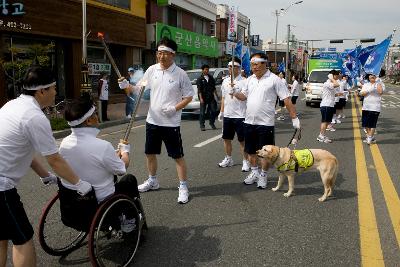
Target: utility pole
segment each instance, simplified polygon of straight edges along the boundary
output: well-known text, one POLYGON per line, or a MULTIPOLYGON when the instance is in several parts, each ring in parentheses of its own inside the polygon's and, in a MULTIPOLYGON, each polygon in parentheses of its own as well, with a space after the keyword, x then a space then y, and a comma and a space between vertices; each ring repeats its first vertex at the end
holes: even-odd
POLYGON ((276 25, 275 38, 274 42, 275 40, 274 56, 274 61, 276 65, 277 63, 277 39, 278 25, 278 21, 279 11, 277 10, 275 10, 276 20, 276 25))
POLYGON ((86 26, 87 28, 86 15, 86 0, 82 0, 82 55, 81 76, 81 95, 86 94, 87 94, 91 95, 92 89, 91 91, 91 86, 89 78, 89 74, 87 58, 87 33, 86 26))
POLYGON ((288 24, 287 42, 286 60, 285 64, 286 70, 286 80, 288 84, 290 80, 289 78, 290 74, 289 65, 289 61, 290 45, 290 24, 288 24))

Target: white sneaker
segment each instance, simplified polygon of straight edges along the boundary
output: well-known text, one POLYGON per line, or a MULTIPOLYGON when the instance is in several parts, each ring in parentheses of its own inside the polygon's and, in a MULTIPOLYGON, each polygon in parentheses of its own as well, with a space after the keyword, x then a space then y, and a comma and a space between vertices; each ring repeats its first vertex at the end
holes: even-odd
POLYGON ((258 178, 257 184, 257 188, 261 189, 265 189, 267 186, 267 177, 265 176, 259 175, 258 178))
POLYGON ((326 130, 328 131, 332 131, 333 132, 337 130, 335 128, 331 126, 332 127, 327 127, 326 130))
POLYGON ((338 124, 343 123, 338 119, 336 119, 336 123, 338 124))
POLYGON ((155 190, 159 189, 159 183, 157 179, 153 180, 149 179, 147 179, 144 183, 138 186, 138 191, 141 192, 146 192, 150 190, 155 190))
POLYGON ((286 120, 285 119, 285 117, 284 116, 280 116, 276 119, 280 121, 286 120))
POLYGON ((341 118, 344 119, 347 117, 345 115, 341 115, 341 118))
POLYGON ((230 156, 228 159, 227 155, 222 161, 223 162, 221 162, 217 165, 222 168, 229 167, 233 166, 234 162, 233 164, 233 160, 230 156))
POLYGON ((131 119, 131 115, 127 115, 126 117, 127 119, 131 119))
POLYGON ((336 124, 336 119, 332 119, 331 123, 334 124, 336 124))
POLYGON ((179 188, 178 203, 181 204, 186 204, 189 200, 189 192, 187 187, 185 186, 180 186, 179 188))
POLYGON ((325 136, 320 135, 317 137, 317 141, 324 143, 331 143, 332 141, 332 140, 325 136))
POLYGON ((246 177, 246 179, 244 181, 245 184, 250 185, 258 181, 258 170, 257 172, 253 171, 246 177))
POLYGON ((243 172, 247 172, 250 171, 250 164, 248 160, 243 160, 242 167, 241 171, 243 172))
POLYGON ((125 215, 123 214, 120 216, 119 217, 121 230, 126 233, 132 232, 135 228, 136 229, 136 222, 135 218, 131 219, 126 219, 125 215))

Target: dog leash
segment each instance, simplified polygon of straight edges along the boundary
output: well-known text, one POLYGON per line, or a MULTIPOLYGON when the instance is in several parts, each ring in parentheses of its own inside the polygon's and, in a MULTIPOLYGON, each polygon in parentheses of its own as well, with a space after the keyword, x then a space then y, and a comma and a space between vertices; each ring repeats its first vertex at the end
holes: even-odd
POLYGON ((290 140, 287 146, 289 149, 291 144, 292 146, 293 144, 293 149, 295 149, 298 142, 301 138, 301 128, 298 129, 296 128, 291 139, 290 140))

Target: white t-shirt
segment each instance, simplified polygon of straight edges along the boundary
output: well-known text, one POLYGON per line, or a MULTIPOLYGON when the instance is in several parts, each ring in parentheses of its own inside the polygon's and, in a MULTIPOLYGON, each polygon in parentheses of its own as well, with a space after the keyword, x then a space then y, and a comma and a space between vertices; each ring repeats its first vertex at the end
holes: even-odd
POLYGON ((379 95, 377 91, 377 87, 378 83, 371 84, 370 82, 363 84, 362 91, 369 90, 373 90, 365 96, 364 97, 362 110, 373 111, 381 112, 381 95, 379 95))
POLYGON ((299 84, 297 80, 295 80, 291 86, 291 88, 290 92, 292 96, 299 96, 299 84))
POLYGON ((100 90, 100 94, 99 99, 102 100, 108 100, 109 95, 108 86, 109 88, 108 83, 109 82, 105 79, 100 79, 102 82, 102 86, 100 90))
POLYGON ((274 126, 275 120, 275 103, 278 96, 282 100, 290 96, 288 89, 278 76, 268 70, 259 80, 254 74, 247 79, 241 92, 247 97, 247 108, 246 112, 245 123, 255 125, 274 126))
POLYGON ((139 84, 147 80, 147 85, 146 87, 151 89, 150 98, 150 105, 146 121, 149 123, 160 126, 176 127, 180 126, 182 110, 177 111, 174 115, 170 116, 165 115, 162 111, 162 107, 174 106, 183 100, 182 98, 194 96, 194 91, 190 80, 186 72, 179 67, 174 63, 166 70, 161 69, 160 64, 153 65, 148 68, 145 73, 139 84))
MULTIPOLYGON (((231 91, 231 80, 230 76, 226 78, 225 78, 222 83, 221 88, 222 97, 224 97, 224 117, 231 118, 245 118, 246 112, 246 101, 242 101, 236 98, 236 97, 231 98, 233 97, 228 93, 231 91)), ((242 89, 246 80, 246 79, 240 75, 234 79, 235 89, 235 91, 240 92, 242 89)))
POLYGON ((21 178, 26 174, 30 167, 35 152, 39 152, 44 156, 52 155, 58 153, 58 149, 55 142, 49 121, 44 114, 35 98, 27 95, 22 95, 17 98, 6 103, 0 110, 0 191, 4 191, 16 187, 21 178))
MULTIPOLYGON (((114 148, 109 142, 95 137, 100 131, 96 128, 85 127, 83 128, 72 128, 72 133, 63 140, 60 145, 60 154, 68 163, 77 175, 83 180, 88 182, 93 186, 97 200, 100 202, 115 192, 114 181, 114 175, 122 175, 126 173, 125 163, 117 156, 114 148)), ((70 183, 62 179, 62 184, 69 189, 76 189, 70 183)))
POLYGON ((335 101, 335 95, 336 89, 331 81, 329 79, 323 84, 322 93, 322 99, 320 105, 321 106, 334 107, 335 101))

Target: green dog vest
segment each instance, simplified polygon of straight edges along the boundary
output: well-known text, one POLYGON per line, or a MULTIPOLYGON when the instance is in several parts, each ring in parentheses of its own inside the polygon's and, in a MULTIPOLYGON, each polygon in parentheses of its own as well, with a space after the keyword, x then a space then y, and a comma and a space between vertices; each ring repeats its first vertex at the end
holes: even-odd
POLYGON ((294 158, 291 154, 291 156, 288 162, 283 164, 277 168, 278 171, 282 171, 295 170, 296 163, 296 159, 297 159, 298 167, 306 169, 312 166, 314 162, 314 160, 313 155, 309 149, 304 149, 302 150, 293 150, 294 158))

